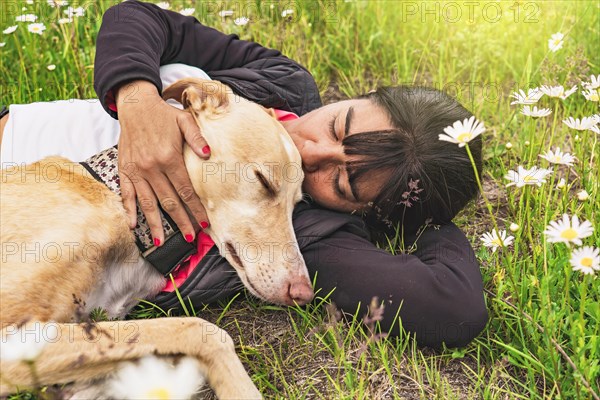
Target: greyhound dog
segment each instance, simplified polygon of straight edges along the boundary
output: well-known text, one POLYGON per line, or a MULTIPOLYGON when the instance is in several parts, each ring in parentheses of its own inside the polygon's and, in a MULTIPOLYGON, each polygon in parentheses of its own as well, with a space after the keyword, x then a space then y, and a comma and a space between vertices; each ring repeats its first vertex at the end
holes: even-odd
MULTIPOLYGON (((0 217, 1 262, 0 267, 0 321, 3 341, 18 332, 17 326, 55 322, 58 329, 57 340, 50 340, 36 359, 34 376, 28 363, 0 359, 0 395, 31 386, 96 380, 118 369, 121 362, 137 360, 147 355, 195 357, 201 371, 218 398, 262 398, 235 353, 233 341, 223 330, 200 318, 167 318, 127 321, 103 321, 91 325, 77 321, 78 305, 85 304, 85 312, 101 307, 113 318, 124 317, 140 299, 150 299, 164 287, 167 279, 140 255, 120 197, 88 174, 81 165, 60 157, 49 157, 31 165, 1 170, 0 217)), ((313 298, 312 286, 294 234, 291 217, 294 206, 302 198, 301 185, 303 177, 299 152, 283 127, 267 109, 234 95, 229 87, 217 82, 191 78, 178 81, 164 90, 163 99, 176 99, 193 116, 212 150, 210 161, 202 160, 185 144, 183 151, 185 164, 195 190, 205 206, 211 225, 206 231, 233 267, 248 290, 257 297, 278 304, 305 304, 313 298), (250 246, 254 249, 253 257, 247 257, 238 250, 250 246), (219 172, 235 168, 241 172, 235 176, 219 172)))

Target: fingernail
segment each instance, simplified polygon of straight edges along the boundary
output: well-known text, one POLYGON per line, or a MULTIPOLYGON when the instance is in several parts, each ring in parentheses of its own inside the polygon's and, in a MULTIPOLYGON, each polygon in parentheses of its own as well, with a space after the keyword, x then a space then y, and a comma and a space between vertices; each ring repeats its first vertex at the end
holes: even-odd
POLYGON ((192 234, 186 234, 185 236, 185 240, 189 243, 191 243, 193 240, 194 239, 192 234))
POLYGON ((159 247, 161 243, 160 239, 156 238, 154 238, 154 246, 158 247, 158 245, 159 247))
POLYGON ((200 225, 202 229, 206 229, 209 225, 208 222, 204 221, 200 222, 200 225))
POLYGON ((202 153, 205 154, 209 154, 210 152, 210 146, 207 145, 202 148, 202 153))

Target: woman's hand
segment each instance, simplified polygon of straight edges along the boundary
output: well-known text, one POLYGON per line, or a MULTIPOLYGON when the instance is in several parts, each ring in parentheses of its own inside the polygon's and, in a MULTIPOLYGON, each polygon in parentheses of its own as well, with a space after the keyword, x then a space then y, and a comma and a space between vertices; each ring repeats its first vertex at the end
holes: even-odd
POLYGON ((155 86, 148 81, 138 80, 122 85, 115 94, 121 130, 119 142, 119 155, 118 162, 121 192, 124 206, 129 218, 130 227, 134 228, 137 222, 136 209, 136 198, 148 222, 155 245, 160 246, 164 241, 164 234, 157 204, 161 206, 175 222, 187 241, 192 242, 195 236, 194 224, 198 223, 203 229, 209 225, 206 212, 193 188, 183 160, 183 146, 184 140, 198 156, 207 159, 210 155, 210 149, 202 136, 199 128, 191 115, 168 104, 161 98, 155 86), (196 220, 190 221, 186 206, 196 220))

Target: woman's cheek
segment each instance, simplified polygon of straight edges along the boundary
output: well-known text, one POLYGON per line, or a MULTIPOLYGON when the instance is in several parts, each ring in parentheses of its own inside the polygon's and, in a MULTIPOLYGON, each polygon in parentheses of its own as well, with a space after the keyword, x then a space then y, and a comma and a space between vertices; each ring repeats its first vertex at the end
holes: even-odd
POLYGON ((306 174, 303 183, 303 191, 309 194, 313 199, 315 201, 321 205, 328 206, 331 202, 327 195, 323 182, 320 181, 320 174, 316 173, 309 173, 311 174, 306 174))

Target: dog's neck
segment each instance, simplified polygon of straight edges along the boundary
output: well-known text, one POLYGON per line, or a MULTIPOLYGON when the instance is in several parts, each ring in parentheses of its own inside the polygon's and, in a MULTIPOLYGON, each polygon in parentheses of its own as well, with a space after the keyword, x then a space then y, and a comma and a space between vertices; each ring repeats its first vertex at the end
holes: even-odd
MULTIPOLYGON (((159 207, 163 229, 165 233, 165 243, 159 247, 154 246, 149 225, 139 205, 137 205, 137 222, 134 232, 136 243, 143 257, 165 276, 166 276, 184 260, 196 251, 196 246, 192 243, 187 243, 184 239, 173 220, 159 207)), ((120 182, 118 172, 118 151, 116 145, 95 155, 80 163, 91 174, 93 178, 104 184, 113 192, 120 195, 120 182)))

